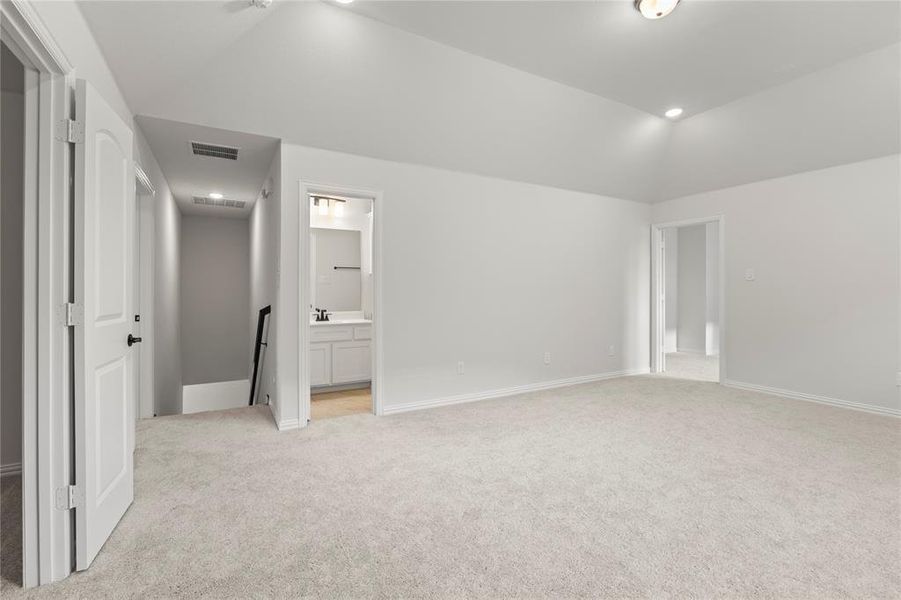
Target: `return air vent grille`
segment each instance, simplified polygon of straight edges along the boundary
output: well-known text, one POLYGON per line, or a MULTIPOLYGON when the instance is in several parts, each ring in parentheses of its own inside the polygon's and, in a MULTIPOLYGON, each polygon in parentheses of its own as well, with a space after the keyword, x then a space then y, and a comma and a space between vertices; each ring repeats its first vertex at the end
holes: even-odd
POLYGON ((192 141, 191 144, 192 151, 194 155, 231 160, 238 160, 239 148, 224 146, 192 141))
POLYGON ((199 205, 204 205, 228 208, 243 209, 246 205, 245 201, 241 201, 225 199, 215 199, 199 196, 193 196, 193 203, 199 205))

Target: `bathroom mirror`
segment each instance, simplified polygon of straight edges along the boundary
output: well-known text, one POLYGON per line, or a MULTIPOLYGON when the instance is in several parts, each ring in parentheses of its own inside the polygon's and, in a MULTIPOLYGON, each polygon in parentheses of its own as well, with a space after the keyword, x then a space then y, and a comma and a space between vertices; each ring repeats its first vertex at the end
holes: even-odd
POLYGON ((330 312, 341 311, 361 311, 362 307, 361 232, 353 230, 311 228, 312 237, 311 252, 311 279, 314 283, 313 288, 313 308, 323 308, 330 312))

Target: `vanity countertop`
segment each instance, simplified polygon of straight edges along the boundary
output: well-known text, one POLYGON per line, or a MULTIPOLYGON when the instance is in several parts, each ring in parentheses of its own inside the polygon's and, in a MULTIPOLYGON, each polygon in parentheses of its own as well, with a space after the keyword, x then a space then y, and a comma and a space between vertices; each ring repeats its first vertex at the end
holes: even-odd
POLYGON ((371 325, 372 321, 368 319, 358 318, 334 318, 327 321, 316 321, 311 319, 310 324, 311 327, 318 327, 334 325, 371 325))

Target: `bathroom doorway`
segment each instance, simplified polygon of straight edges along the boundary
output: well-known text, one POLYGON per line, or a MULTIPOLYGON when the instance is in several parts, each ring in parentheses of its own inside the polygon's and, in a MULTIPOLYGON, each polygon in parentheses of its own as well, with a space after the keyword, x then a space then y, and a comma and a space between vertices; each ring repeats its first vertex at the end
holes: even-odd
POLYGON ((358 414, 377 414, 377 297, 376 216, 377 194, 325 186, 302 186, 302 194, 310 217, 303 220, 307 228, 308 252, 301 264, 307 271, 301 276, 304 283, 302 328, 307 334, 304 343, 308 385, 302 398, 302 411, 309 422, 358 414))
POLYGON ((720 382, 725 371, 723 354, 725 334, 723 324, 724 303, 723 266, 723 223, 721 217, 655 225, 652 229, 654 268, 654 329, 652 371, 669 377, 701 381, 720 382))

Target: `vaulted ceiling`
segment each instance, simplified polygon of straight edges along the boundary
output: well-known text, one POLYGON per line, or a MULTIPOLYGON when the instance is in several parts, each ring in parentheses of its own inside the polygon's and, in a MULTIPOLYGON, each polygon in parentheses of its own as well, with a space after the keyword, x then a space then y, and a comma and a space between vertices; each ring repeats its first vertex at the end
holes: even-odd
POLYGON ((685 0, 670 17, 660 20, 639 19, 630 1, 585 2, 453 1, 418 2, 389 0, 349 4, 348 9, 459 49, 659 115, 672 106, 683 107, 688 117, 845 60, 899 41, 899 11, 897 2, 833 1, 711 1, 685 0))
POLYGON ((627 0, 599 2, 357 2, 344 9, 331 3, 278 0, 266 11, 251 7, 246 0, 154 2, 135 0, 79 4, 135 114, 281 138, 288 142, 381 158, 429 165, 644 201, 650 201, 898 152, 899 3, 893 2, 733 2, 685 0, 672 15, 659 21, 642 20, 627 0), (687 116, 674 124, 658 116, 671 105, 684 106, 687 116), (722 168, 709 168, 732 153, 739 158, 722 168))

